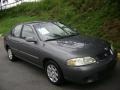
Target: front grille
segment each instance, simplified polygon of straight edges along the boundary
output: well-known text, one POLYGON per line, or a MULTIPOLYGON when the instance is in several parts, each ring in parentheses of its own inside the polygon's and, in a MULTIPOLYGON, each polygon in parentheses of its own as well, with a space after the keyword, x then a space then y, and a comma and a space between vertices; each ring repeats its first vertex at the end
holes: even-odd
POLYGON ((105 51, 101 53, 96 56, 98 58, 96 59, 102 60, 106 58, 111 55, 110 48, 109 50, 105 50, 105 51))

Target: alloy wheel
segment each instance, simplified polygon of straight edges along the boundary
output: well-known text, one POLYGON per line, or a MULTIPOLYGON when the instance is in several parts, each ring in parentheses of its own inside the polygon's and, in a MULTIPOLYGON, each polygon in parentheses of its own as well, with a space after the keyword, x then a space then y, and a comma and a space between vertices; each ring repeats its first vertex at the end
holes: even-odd
POLYGON ((52 81, 50 82, 54 82, 54 83, 58 81, 58 74, 59 76, 57 68, 53 65, 51 64, 47 66, 47 72, 48 78, 52 81))

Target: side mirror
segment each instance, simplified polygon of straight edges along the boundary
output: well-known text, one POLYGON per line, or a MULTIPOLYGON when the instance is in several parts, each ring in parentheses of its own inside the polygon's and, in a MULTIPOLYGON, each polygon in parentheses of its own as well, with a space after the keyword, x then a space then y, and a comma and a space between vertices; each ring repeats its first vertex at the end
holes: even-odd
POLYGON ((32 42, 37 43, 37 40, 33 37, 26 37, 25 41, 26 40, 28 42, 32 42))

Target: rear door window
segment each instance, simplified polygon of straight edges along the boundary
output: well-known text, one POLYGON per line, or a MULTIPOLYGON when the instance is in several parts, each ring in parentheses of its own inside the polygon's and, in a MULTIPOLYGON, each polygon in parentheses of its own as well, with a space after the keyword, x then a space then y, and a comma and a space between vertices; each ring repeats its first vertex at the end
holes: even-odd
POLYGON ((18 25, 14 28, 13 32, 13 36, 16 37, 20 37, 21 29, 22 29, 22 25, 18 25))

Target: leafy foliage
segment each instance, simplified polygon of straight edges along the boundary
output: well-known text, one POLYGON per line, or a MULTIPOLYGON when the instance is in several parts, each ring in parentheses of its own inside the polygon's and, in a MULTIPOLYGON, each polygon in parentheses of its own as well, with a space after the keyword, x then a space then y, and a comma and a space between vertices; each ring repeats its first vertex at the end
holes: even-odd
POLYGON ((62 22, 71 26, 74 28, 78 28, 77 29, 81 34, 98 37, 108 40, 114 44, 116 48, 120 48, 120 35, 114 34, 114 39, 110 32, 115 32, 115 30, 114 28, 117 27, 117 32, 119 27, 119 25, 115 25, 115 27, 110 29, 109 31, 109 28, 111 24, 109 24, 111 21, 116 24, 116 19, 118 23, 120 20, 120 0, 43 0, 43 1, 36 3, 37 2, 31 3, 24 3, 15 7, 11 8, 7 10, 0 11, 0 33, 4 33, 8 31, 9 31, 9 29, 17 23, 29 21, 38 20, 54 20, 62 22))

